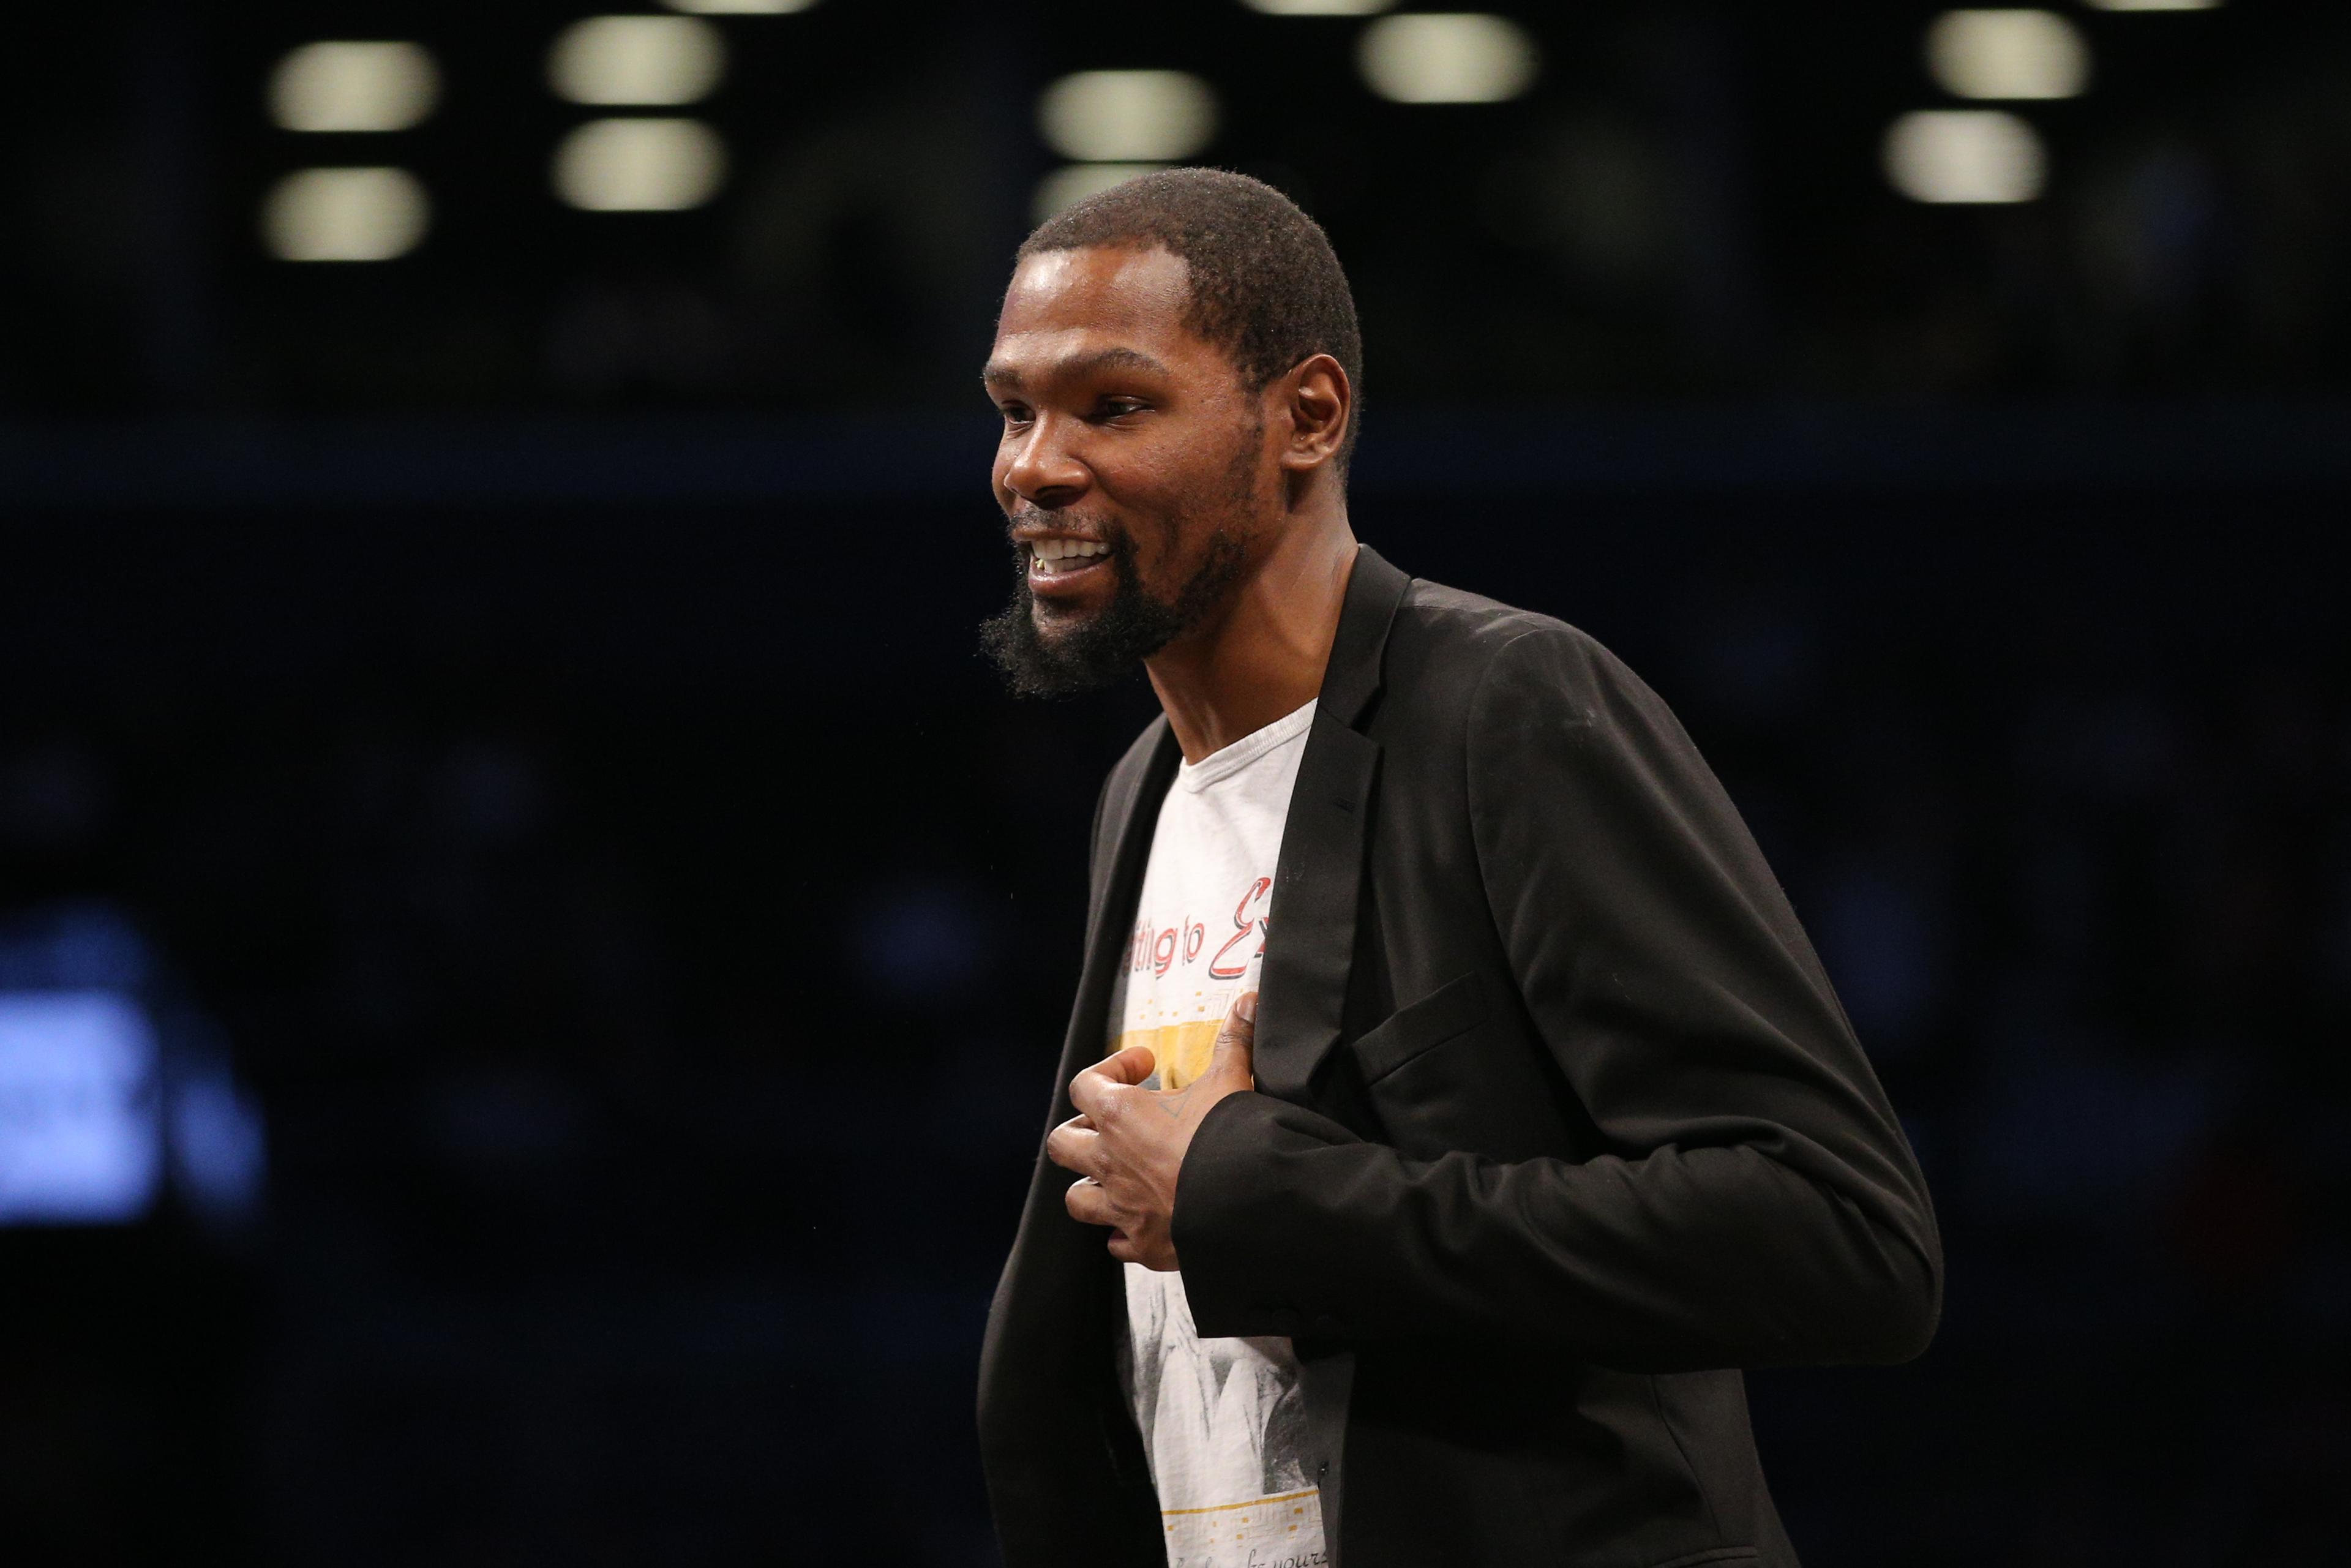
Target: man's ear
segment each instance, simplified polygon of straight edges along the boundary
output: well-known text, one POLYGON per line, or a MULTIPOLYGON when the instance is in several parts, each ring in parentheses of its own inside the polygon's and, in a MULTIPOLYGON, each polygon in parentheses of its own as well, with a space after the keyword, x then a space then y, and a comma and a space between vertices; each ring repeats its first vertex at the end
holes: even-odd
POLYGON ((1345 370, 1332 355, 1320 353, 1309 357, 1274 384, 1288 421, 1288 435, 1280 459, 1284 469, 1301 476, 1332 464, 1343 443, 1352 419, 1353 389, 1345 370))

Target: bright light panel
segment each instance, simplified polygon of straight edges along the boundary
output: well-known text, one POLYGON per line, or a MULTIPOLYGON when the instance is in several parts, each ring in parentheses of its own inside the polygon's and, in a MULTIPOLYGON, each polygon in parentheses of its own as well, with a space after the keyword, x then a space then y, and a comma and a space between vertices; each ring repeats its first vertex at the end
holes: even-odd
POLYGON ((725 46, 716 27, 688 16, 608 16, 587 18, 571 26, 557 37, 548 62, 552 90, 569 101, 597 106, 672 106, 695 102, 716 86, 725 68, 725 46))
POLYGON ((1163 163, 1136 162, 1073 164, 1054 172, 1039 183, 1032 202, 1032 216, 1035 222, 1042 222, 1088 196, 1108 189, 1139 174, 1168 166, 1163 163))
POLYGON ((405 130, 427 119, 437 102, 439 76, 431 55, 416 43, 397 41, 320 41, 296 48, 281 59, 269 78, 268 99, 273 120, 283 130, 304 132, 381 132, 405 130))
POLYGON ((1945 13, 1929 26, 1927 37, 1927 62, 1936 81, 1957 97, 1978 99, 2056 99, 2077 96, 2086 85, 2090 66, 2088 47, 2074 24, 2053 12, 2034 9, 1965 9, 1945 13))
POLYGON ((2087 4, 2093 8, 2114 12, 2195 11, 2217 8, 2222 0, 2087 0, 2087 4))
POLYGON ((1170 161, 1189 157, 1207 146, 1217 131, 1217 110, 1212 89, 1198 77, 1172 70, 1102 70, 1075 73, 1051 83, 1039 98, 1038 128, 1048 144, 1067 158, 1093 162, 1170 161))
POLYGON ((424 235, 429 222, 429 202, 422 183, 405 170, 389 167, 312 168, 285 176, 267 194, 262 211, 262 236, 268 250, 281 260, 303 262, 376 262, 392 259, 413 250, 424 235))
POLYGON ((162 1173, 162 1142, 157 1105, 157 1043, 143 1011, 129 998, 102 990, 0 993, 0 1223, 121 1223, 138 1218, 153 1203, 162 1173))
POLYGON ((1390 9, 1396 0, 1243 0, 1248 8, 1265 14, 1280 16, 1360 16, 1377 14, 1390 9))
POLYGON ((2010 113, 1997 110, 1928 110, 1906 114, 1890 128, 1882 151, 1887 178, 1900 193, 1918 202, 1939 204, 2007 204, 2034 200, 2046 182, 2046 158, 2039 138, 2030 124, 2010 113))
POLYGON ((1495 102, 1517 97, 1532 86, 1539 70, 1539 55, 1532 38, 1520 26, 1500 16, 1479 14, 1405 14, 1384 17, 1366 27, 1359 47, 1359 66, 1369 86, 1384 99, 1412 104, 1495 102))
POLYGON ((611 119, 590 121, 573 130, 558 147, 552 176, 557 193, 571 206, 593 212, 676 211, 699 206, 712 198, 725 180, 726 158, 724 142, 713 130, 699 121, 679 119, 611 119))
POLYGON ((668 8, 674 11, 701 15, 777 15, 795 13, 810 8, 817 0, 663 0, 668 8))

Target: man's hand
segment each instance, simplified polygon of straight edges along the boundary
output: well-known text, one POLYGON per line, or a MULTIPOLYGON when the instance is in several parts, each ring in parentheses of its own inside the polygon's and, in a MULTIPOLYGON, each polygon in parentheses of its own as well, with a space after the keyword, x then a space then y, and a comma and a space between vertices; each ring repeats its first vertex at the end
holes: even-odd
POLYGON ((1165 1271, 1179 1267, 1171 1234, 1173 1204, 1182 1161, 1199 1124, 1213 1105, 1231 1093, 1253 1089, 1253 1026, 1258 997, 1252 991, 1238 998, 1222 1024, 1205 1072, 1178 1091, 1149 1090, 1138 1086, 1153 1072, 1154 1054, 1147 1047, 1131 1047, 1081 1072, 1072 1081, 1071 1100, 1080 1113, 1052 1130, 1045 1146, 1053 1162, 1081 1175, 1066 1197, 1067 1210, 1078 1220, 1112 1228, 1108 1250, 1118 1260, 1165 1271))

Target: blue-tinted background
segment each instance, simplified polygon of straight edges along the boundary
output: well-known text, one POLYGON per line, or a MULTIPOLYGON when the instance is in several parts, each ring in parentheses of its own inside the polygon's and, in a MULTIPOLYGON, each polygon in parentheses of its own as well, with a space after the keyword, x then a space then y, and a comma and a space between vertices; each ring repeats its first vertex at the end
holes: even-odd
POLYGON ((0 1554, 12 1563, 990 1563, 969 1413, 978 1328, 1035 1151, 1077 960, 1085 832, 1101 773, 1153 709, 1142 685, 1067 705, 1011 703, 975 657, 973 629, 1009 586, 984 476, 994 437, 973 377, 1033 186, 1054 168, 1030 106, 1067 69, 1172 66, 1215 86, 1222 127, 1202 157, 1280 182, 1326 222, 1358 285, 1369 350, 1357 531, 1407 570, 1566 617, 1617 647, 1681 713, 1766 845, 1913 1133, 1951 1251, 1945 1330, 1912 1367, 1756 1376, 1766 1469, 1812 1564, 2324 1562, 2350 1448, 2351 637, 2346 636, 2351 26, 2323 5, 2139 16, 2064 8, 2092 46, 2092 89, 2022 113, 2049 147, 2046 192, 2012 207, 1929 207, 1888 189, 1876 148, 1896 114, 1950 104, 1918 64, 1928 5, 1514 7, 1543 51, 1533 90, 1495 106, 1403 107, 1370 96, 1351 62, 1362 20, 1261 17, 1238 7, 823 4, 798 16, 723 17, 731 71, 700 113, 727 139, 728 183, 694 212, 582 214, 548 193, 549 150, 581 115, 541 85, 548 40, 588 6, 386 4, 167 5, 11 18, 0 325, 0 993, 128 998, 152 1034, 153 1080, 125 1105, 162 1143, 151 1193, 123 1221, 0 1228, 0 1554), (286 49, 321 37, 421 39, 444 73, 436 115, 359 152, 272 129, 261 85, 286 49), (352 161, 411 167, 434 195, 425 243, 396 262, 304 267, 266 254, 254 214, 288 170, 352 161))

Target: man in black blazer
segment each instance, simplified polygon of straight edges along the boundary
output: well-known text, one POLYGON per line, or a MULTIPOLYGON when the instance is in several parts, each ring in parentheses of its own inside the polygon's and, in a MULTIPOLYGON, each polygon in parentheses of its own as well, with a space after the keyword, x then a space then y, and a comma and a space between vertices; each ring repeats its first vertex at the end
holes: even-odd
POLYGON ((1343 498, 1360 355, 1343 279, 1318 228, 1275 193, 1233 174, 1176 170, 1127 183, 1045 225, 1021 250, 987 378, 1007 423, 994 477, 1021 563, 1019 593, 987 638, 1018 687, 1073 690, 1143 663, 1165 707, 1111 774, 1094 822, 1087 946, 1046 1140, 988 1322, 978 1387, 983 1461, 1008 1565, 1338 1563, 1345 1568, 1793 1563, 1750 1438, 1740 1367, 1909 1359, 1929 1341, 1940 1305, 1940 1244, 1915 1159, 1805 936, 1732 806, 1664 703, 1592 639, 1557 621, 1411 578, 1353 539, 1343 498), (1142 967, 1135 917, 1172 781, 1311 705, 1271 879, 1257 991, 1225 1013, 1208 1060, 1178 1086, 1159 1048, 1125 1047, 1113 1009, 1142 967), (1130 1307, 1150 1270, 1179 1281, 1199 1343, 1263 1347, 1296 1420, 1279 1438, 1300 1500, 1320 1506, 1320 1551, 1291 1550, 1244 1509, 1230 1541, 1161 1501, 1170 1480, 1133 1391, 1130 1307))

